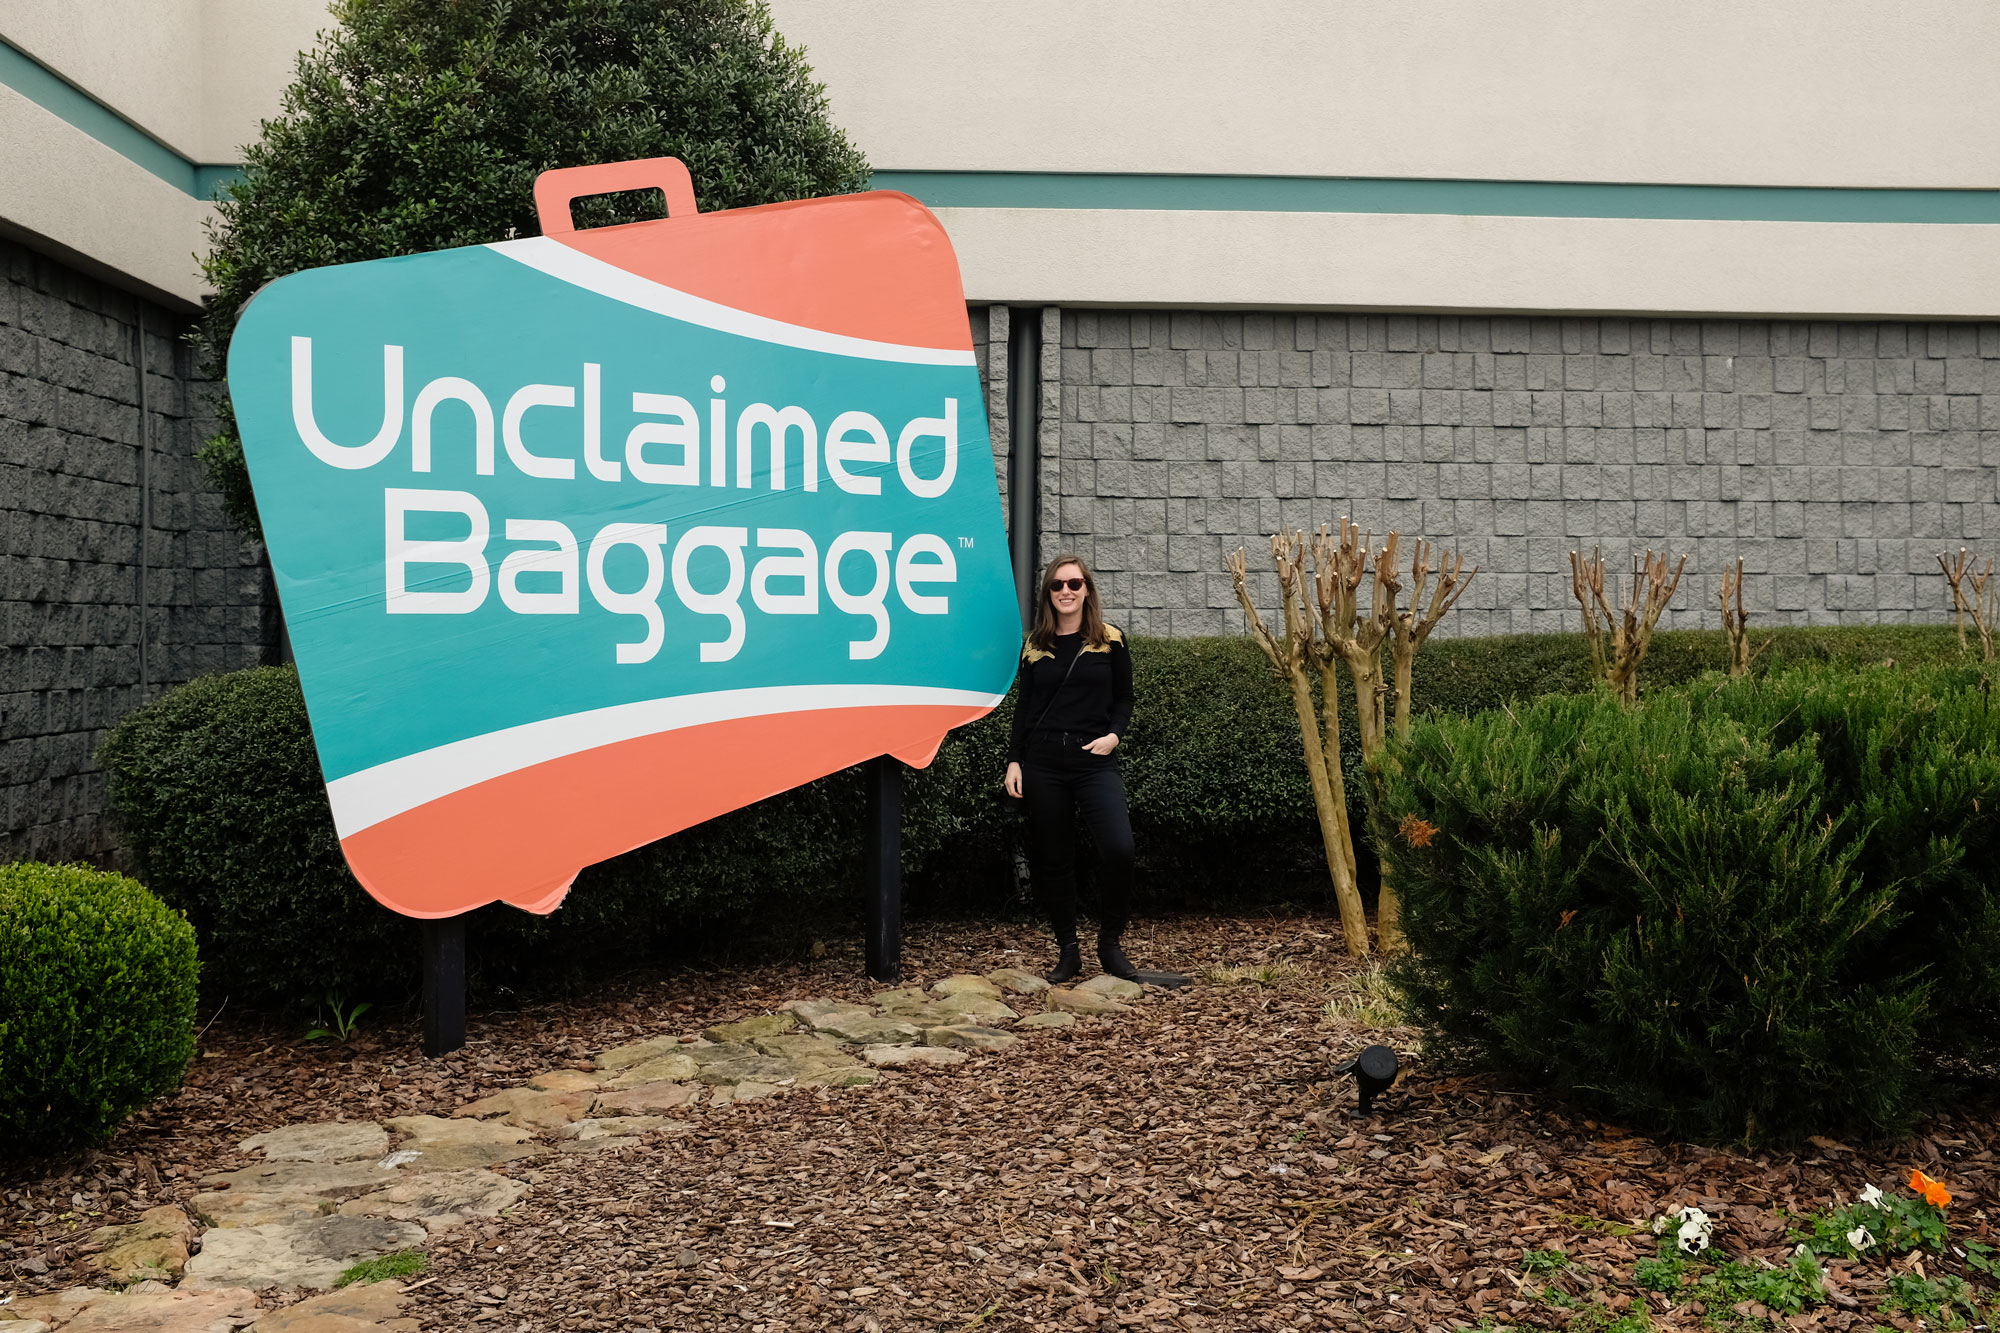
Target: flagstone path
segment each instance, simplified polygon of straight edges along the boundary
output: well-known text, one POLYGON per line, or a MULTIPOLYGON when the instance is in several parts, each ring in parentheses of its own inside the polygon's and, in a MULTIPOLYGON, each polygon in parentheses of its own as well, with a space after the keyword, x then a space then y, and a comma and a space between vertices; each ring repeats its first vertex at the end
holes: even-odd
POLYGON ((1128 1014, 1144 988, 1109 976, 1054 990, 1032 973, 1003 969, 877 993, 868 1004, 809 998, 693 1035, 661 1037, 605 1050, 587 1067, 556 1068, 458 1108, 452 1116, 410 1115, 383 1120, 289 1125, 242 1140, 241 1149, 263 1156, 259 1164, 207 1176, 187 1207, 155 1206, 133 1224, 103 1228, 92 1237, 101 1283, 0 1305, 0 1333, 419 1333, 406 1311, 407 1292, 425 1284, 381 1281, 335 1288, 343 1273, 358 1263, 424 1247, 439 1232, 503 1215, 567 1156, 646 1146, 649 1136, 680 1134, 709 1109, 810 1089, 862 1088, 905 1071, 945 1069, 1008 1052, 1023 1041, 1017 1033, 1128 1014), (492 1168, 534 1162, 520 1177, 492 1168))

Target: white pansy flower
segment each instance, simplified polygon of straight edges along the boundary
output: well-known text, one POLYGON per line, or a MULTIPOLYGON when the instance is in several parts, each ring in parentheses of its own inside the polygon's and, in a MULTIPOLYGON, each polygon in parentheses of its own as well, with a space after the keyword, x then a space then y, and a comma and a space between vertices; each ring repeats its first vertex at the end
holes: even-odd
POLYGON ((1875 1244, 1875 1239, 1865 1226, 1858 1226, 1846 1234, 1845 1239, 1850 1246, 1858 1252, 1864 1251, 1875 1244))
POLYGON ((1666 1216, 1660 1216, 1653 1221, 1652 1228, 1653 1234, 1658 1235, 1663 1234, 1669 1224, 1670 1218, 1666 1216))
POLYGON ((1879 1205, 1884 1196, 1881 1190, 1872 1183, 1864 1184, 1859 1196, 1859 1200, 1862 1204, 1871 1205, 1879 1205))
POLYGON ((1678 1249, 1689 1254, 1698 1254, 1710 1247, 1712 1232, 1712 1220, 1699 1208, 1689 1206, 1681 1208, 1677 1214, 1680 1224, 1677 1230, 1678 1249))

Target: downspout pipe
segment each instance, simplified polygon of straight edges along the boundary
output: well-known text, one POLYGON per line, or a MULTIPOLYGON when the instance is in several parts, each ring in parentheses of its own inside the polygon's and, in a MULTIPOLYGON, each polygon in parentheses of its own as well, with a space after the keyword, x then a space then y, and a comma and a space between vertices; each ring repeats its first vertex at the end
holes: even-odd
POLYGON ((140 703, 149 702, 152 694, 149 630, 151 591, 152 486, 151 481, 152 431, 147 360, 147 326, 145 301, 139 298, 135 303, 137 390, 139 418, 139 459, 140 519, 137 544, 137 636, 140 703))
POLYGON ((1041 413, 1042 312, 1039 307, 1009 307, 1008 380, 1009 408, 1009 538, 1023 629, 1031 625, 1039 572, 1037 566, 1039 500, 1038 487, 1038 429, 1041 413))

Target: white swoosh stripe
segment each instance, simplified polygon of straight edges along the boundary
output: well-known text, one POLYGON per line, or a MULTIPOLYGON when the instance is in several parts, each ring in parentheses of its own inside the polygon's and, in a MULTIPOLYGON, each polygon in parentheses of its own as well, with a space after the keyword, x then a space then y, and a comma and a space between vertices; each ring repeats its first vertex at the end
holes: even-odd
POLYGON ((885 685, 794 685, 719 691, 617 705, 539 721, 465 739, 373 766, 327 783, 337 832, 342 839, 445 795, 515 771, 613 743, 708 723, 782 713, 870 707, 935 706, 994 707, 1005 695, 936 687, 885 685))
POLYGON ((698 325, 775 344, 879 361, 939 365, 975 365, 973 352, 887 343, 818 330, 757 315, 686 293, 632 273, 544 236, 489 244, 488 249, 560 280, 627 304, 698 325))

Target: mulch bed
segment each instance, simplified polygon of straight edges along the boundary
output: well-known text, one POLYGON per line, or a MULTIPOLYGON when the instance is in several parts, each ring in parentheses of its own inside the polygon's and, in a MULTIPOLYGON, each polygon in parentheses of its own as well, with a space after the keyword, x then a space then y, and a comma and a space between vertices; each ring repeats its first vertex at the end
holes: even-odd
MULTIPOLYGON (((1414 1030, 1373 1028, 1323 1012, 1357 977, 1332 921, 1316 918, 1198 919, 1139 926, 1130 942, 1143 964, 1261 974, 1148 997, 1134 1015, 1027 1034, 1016 1049, 943 1071, 899 1071, 874 1088, 814 1091, 690 1113, 693 1129, 631 1149, 509 1165, 537 1187, 508 1217, 437 1235, 412 1311, 426 1329, 896 1330, 1450 1328, 1487 1323, 1562 1328, 1577 1316, 1559 1300, 1617 1313, 1647 1301, 1661 1326, 1699 1326, 1705 1312, 1637 1289, 1632 1266, 1658 1242, 1628 1227, 1689 1203, 1716 1216, 1715 1243, 1732 1257, 1784 1262, 1790 1215, 1850 1201, 1865 1180, 1892 1186, 1917 1165, 1951 1186, 1954 1238, 1990 1238, 2000 1183, 1994 1118, 1943 1117, 1911 1141, 1754 1156, 1667 1142, 1592 1121, 1552 1100, 1424 1067, 1414 1030), (1398 1048, 1408 1073, 1372 1121, 1352 1120, 1353 1088, 1330 1065, 1376 1039, 1398 1048), (1525 1250, 1566 1252, 1571 1267, 1555 1277, 1523 1273, 1525 1250)), ((797 995, 865 999, 857 949, 836 944, 824 959, 619 980, 588 997, 473 1017, 473 1044, 449 1060, 422 1061, 413 1025, 372 1022, 346 1045, 302 1043, 298 1031, 223 1015, 208 1031, 187 1082, 85 1161, 0 1173, 0 1276, 9 1289, 44 1291, 85 1283, 79 1238, 159 1202, 185 1200, 203 1174, 248 1163, 235 1142, 286 1122, 435 1113, 627 1041, 759 1013, 797 995)), ((1030 925, 913 926, 905 951, 909 979, 1046 963, 1047 945, 1030 925)), ((1745 1320, 1846 1330, 1916 1321, 1876 1310, 1883 1268, 1828 1268, 1834 1301, 1787 1320, 1744 1308, 1745 1320)))

